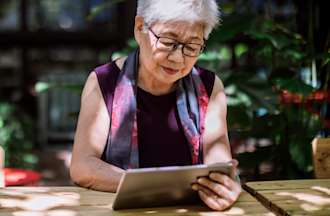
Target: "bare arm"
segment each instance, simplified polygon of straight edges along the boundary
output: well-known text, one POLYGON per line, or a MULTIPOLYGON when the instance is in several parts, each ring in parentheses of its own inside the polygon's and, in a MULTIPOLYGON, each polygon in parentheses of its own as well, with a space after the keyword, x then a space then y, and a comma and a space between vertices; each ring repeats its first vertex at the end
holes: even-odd
POLYGON ((217 162, 227 162, 232 159, 228 137, 226 118, 227 113, 227 109, 226 98, 223 85, 220 79, 216 76, 212 94, 210 98, 206 114, 205 124, 204 141, 203 151, 204 153, 204 163, 209 164, 217 162))
MULTIPOLYGON (((204 163, 208 164, 218 162, 227 162, 232 160, 229 142, 227 132, 227 126, 226 119, 227 109, 226 98, 221 80, 217 77, 216 77, 213 90, 206 113, 204 139, 204 163)), ((220 173, 213 173, 208 176, 208 178, 202 177, 197 180, 198 184, 193 184, 193 189, 198 191, 200 197, 206 205, 215 210, 223 210, 231 206, 238 198, 241 191, 240 185, 228 176, 220 173)), ((237 163, 236 163, 232 175, 236 175, 236 169, 237 163)))
POLYGON ((95 72, 91 73, 86 82, 81 99, 81 107, 73 147, 70 169, 70 174, 73 181, 83 187, 104 191, 115 192, 119 183, 121 177, 124 170, 105 162, 100 159, 106 144, 109 128, 110 119, 97 79, 95 72))

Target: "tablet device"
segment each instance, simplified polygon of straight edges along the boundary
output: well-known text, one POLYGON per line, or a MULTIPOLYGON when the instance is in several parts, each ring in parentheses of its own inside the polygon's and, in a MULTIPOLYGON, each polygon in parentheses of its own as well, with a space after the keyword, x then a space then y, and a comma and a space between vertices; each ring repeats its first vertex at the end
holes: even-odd
POLYGON ((141 208, 161 206, 181 205, 186 204, 192 204, 199 201, 198 194, 197 192, 191 189, 191 184, 197 181, 197 177, 208 176, 210 172, 220 172, 230 175, 233 166, 231 162, 226 163, 217 163, 209 165, 176 166, 153 168, 129 169, 123 175, 119 184, 113 206, 114 210, 134 208, 141 208))

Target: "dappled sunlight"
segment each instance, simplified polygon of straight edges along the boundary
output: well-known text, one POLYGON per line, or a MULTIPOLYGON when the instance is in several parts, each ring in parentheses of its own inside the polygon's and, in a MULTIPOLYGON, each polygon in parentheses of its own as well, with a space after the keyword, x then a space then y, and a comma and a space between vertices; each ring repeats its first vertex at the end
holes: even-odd
POLYGON ((276 216, 274 213, 270 212, 268 213, 260 214, 263 216, 276 216))
MULTIPOLYGON (((152 215, 153 214, 157 214, 157 215, 164 211, 166 209, 168 209, 168 207, 163 207, 165 208, 155 209, 143 211, 143 213, 152 215)), ((186 213, 192 211, 187 208, 178 208, 176 209, 170 210, 176 213, 174 214, 181 214, 186 213)))
POLYGON ((316 190, 320 192, 326 193, 326 194, 330 196, 330 189, 328 188, 323 187, 319 186, 312 186, 311 189, 316 190))
POLYGON ((221 212, 214 211, 202 212, 198 214, 201 216, 215 216, 232 215, 245 215, 245 211, 241 208, 235 207, 233 207, 225 211, 221 212))
MULTIPOLYGON (((330 197, 324 197, 320 195, 317 195, 305 193, 298 193, 285 192, 281 192, 276 194, 276 195, 283 196, 287 196, 292 197, 300 201, 301 201, 305 202, 299 205, 302 210, 309 212, 313 212, 321 210, 326 206, 330 206, 330 197)), ((312 189, 323 192, 327 194, 329 189, 317 186, 313 186, 312 189)))
POLYGON ((180 209, 178 209, 174 212, 179 213, 186 213, 190 210, 182 208, 180 209))
POLYGON ((76 216, 77 214, 76 212, 69 210, 51 210, 49 211, 44 212, 32 211, 18 211, 11 213, 15 216, 59 216, 57 215, 66 216, 76 216))
POLYGON ((330 198, 322 197, 322 196, 305 193, 296 193, 284 192, 281 192, 276 194, 276 195, 283 196, 287 196, 295 198, 301 201, 310 202, 308 203, 319 205, 330 205, 330 198))
POLYGON ((322 206, 315 205, 315 204, 304 203, 300 205, 301 208, 306 211, 310 212, 317 211, 322 209, 322 206))
POLYGON ((227 214, 225 215, 244 215, 245 213, 245 211, 241 208, 235 207, 233 207, 228 210, 227 210, 223 212, 227 214))
POLYGON ((15 216, 45 216, 45 213, 41 212, 25 211, 19 211, 11 213, 15 216))
POLYGON ((77 200, 81 199, 80 198, 80 194, 72 192, 56 192, 52 193, 52 195, 59 196, 65 196, 67 198, 71 198, 77 200))
POLYGON ((27 193, 32 193, 30 192, 37 193, 45 193, 49 191, 49 188, 47 187, 32 187, 34 188, 26 187, 20 187, 18 192, 15 187, 7 187, 6 190, 0 189, 0 195, 18 196, 23 196, 27 193))
POLYGON ((158 211, 152 210, 147 210, 149 211, 145 211, 144 213, 149 214, 154 214, 158 213, 158 211))
POLYGON ((31 211, 31 215, 35 211, 43 211, 51 209, 58 207, 69 206, 78 206, 79 204, 80 195, 78 193, 68 192, 60 192, 45 194, 47 193, 38 193, 24 194, 24 191, 17 192, 11 191, 14 193, 2 193, 5 191, 1 191, 2 194, 10 195, 8 196, 10 197, 0 198, 0 206, 3 208, 16 208, 24 210, 31 211))

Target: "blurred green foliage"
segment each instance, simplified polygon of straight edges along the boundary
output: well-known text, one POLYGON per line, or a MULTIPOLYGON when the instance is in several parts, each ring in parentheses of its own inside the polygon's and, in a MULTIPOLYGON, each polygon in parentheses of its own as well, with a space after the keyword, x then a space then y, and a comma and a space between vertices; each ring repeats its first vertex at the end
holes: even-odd
POLYGON ((6 103, 0 102, 0 144, 5 151, 6 156, 5 159, 5 167, 29 168, 30 169, 35 168, 38 159, 33 152, 34 142, 34 124, 32 120, 29 116, 25 114, 23 110, 19 109, 17 105, 6 103))
POLYGON ((120 3, 126 1, 124 0, 110 0, 112 1, 108 1, 95 6, 96 7, 93 7, 91 11, 87 17, 87 20, 91 21, 92 20, 98 15, 104 11, 110 8, 115 4, 120 3))
MULTIPOLYGON (((312 69, 312 62, 318 59, 323 59, 323 67, 327 67, 329 53, 322 54, 316 54, 309 50, 307 44, 312 43, 284 25, 256 14, 238 14, 234 12, 228 16, 223 18, 223 23, 211 36, 208 42, 208 49, 199 57, 199 63, 204 66, 217 72, 218 76, 222 79, 228 99, 228 127, 230 132, 234 132, 234 139, 245 140, 249 138, 269 140, 273 145, 258 148, 253 152, 245 152, 238 155, 241 167, 247 169, 252 168, 256 169, 262 162, 271 162, 274 166, 272 172, 273 178, 288 179, 312 177, 311 141, 320 131, 325 126, 321 124, 320 116, 306 109, 307 98, 318 89, 306 83, 301 79, 300 72, 304 68, 312 69), (295 97, 286 101, 282 97, 295 97), (291 95, 283 95, 287 91, 291 95), (236 65, 231 64, 235 61, 236 65)), ((323 106, 327 103, 325 99, 323 106)))
POLYGON ((65 89, 70 91, 75 92, 79 94, 81 93, 83 89, 83 85, 79 84, 75 84, 63 83, 60 84, 56 83, 57 84, 53 83, 40 81, 38 82, 37 82, 35 86, 35 90, 37 93, 41 93, 46 92, 51 89, 65 89))

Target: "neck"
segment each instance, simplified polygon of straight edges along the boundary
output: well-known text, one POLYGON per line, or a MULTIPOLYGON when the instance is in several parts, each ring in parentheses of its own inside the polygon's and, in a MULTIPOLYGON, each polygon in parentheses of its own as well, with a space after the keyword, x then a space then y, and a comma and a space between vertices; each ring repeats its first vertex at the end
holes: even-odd
POLYGON ((138 86, 145 91, 157 96, 166 94, 174 91, 175 87, 175 84, 169 84, 160 82, 153 77, 152 74, 149 73, 140 66, 138 76, 138 86))

